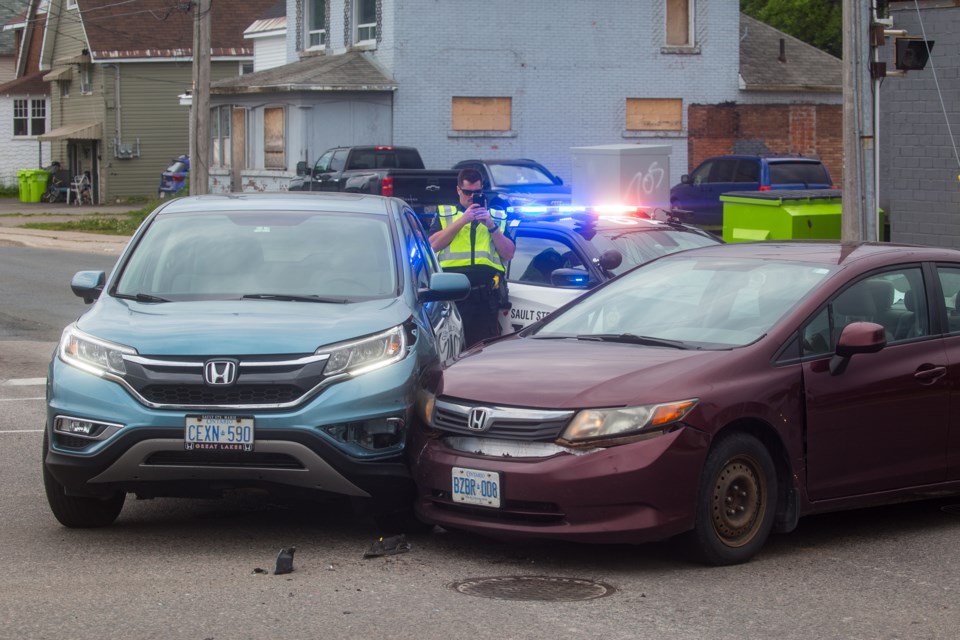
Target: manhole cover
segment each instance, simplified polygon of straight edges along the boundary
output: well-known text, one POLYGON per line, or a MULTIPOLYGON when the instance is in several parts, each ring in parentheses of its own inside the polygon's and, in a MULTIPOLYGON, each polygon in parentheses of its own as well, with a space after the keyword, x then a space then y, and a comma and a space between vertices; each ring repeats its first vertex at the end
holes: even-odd
POLYGON ((948 505, 941 507, 941 511, 948 514, 955 515, 960 515, 960 504, 951 504, 953 505, 948 505))
POLYGON ((454 583, 449 586, 460 593, 468 595, 504 600, 531 601, 577 601, 595 599, 611 595, 616 592, 616 588, 605 583, 577 578, 542 576, 501 576, 497 577, 474 578, 454 583))

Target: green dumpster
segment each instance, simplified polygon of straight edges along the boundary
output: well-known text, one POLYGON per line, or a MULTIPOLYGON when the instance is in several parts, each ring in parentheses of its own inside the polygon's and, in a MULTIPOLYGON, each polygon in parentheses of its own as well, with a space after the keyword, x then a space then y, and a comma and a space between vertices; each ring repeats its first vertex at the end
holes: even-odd
MULTIPOLYGON (((725 242, 737 242, 792 239, 841 239, 841 229, 842 191, 835 189, 817 189, 813 190, 785 190, 730 192, 720 196, 723 206, 723 224, 722 237, 725 242)), ((880 229, 884 228, 883 212, 881 212, 880 229)))
POLYGON ((29 192, 29 174, 30 170, 18 170, 17 172, 19 193, 19 200, 22 202, 28 202, 29 192))
POLYGON ((28 196, 25 202, 40 203, 46 190, 49 176, 48 172, 42 169, 29 170, 27 179, 28 185, 28 196))

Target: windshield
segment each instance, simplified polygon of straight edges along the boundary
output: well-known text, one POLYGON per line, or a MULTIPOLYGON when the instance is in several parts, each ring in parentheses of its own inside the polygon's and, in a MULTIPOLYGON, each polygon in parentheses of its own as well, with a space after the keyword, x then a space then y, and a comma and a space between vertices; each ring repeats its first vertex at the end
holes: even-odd
POLYGON ((620 336, 641 337, 648 343, 654 340, 669 341, 687 348, 726 348, 748 344, 760 338, 804 296, 828 277, 832 270, 820 265, 754 259, 702 257, 677 254, 640 267, 609 284, 548 321, 535 332, 535 338, 579 338, 620 336))
POLYGON ((600 229, 591 241, 599 255, 610 249, 618 250, 623 257, 622 263, 611 272, 615 274, 620 274, 638 265, 643 264, 661 256, 683 250, 703 246, 719 244, 719 240, 713 236, 690 231, 665 227, 661 229, 652 229, 645 227, 641 229, 600 229))
POLYGON ((167 301, 207 299, 236 299, 253 296, 263 299, 280 299, 284 296, 340 301, 394 296, 398 284, 391 232, 385 217, 307 212, 192 212, 161 215, 154 219, 126 263, 113 295, 143 299, 152 296, 167 301))
POLYGON ((552 179, 540 169, 534 166, 529 166, 509 164, 491 164, 489 167, 493 186, 547 185, 553 185, 554 183, 552 179))

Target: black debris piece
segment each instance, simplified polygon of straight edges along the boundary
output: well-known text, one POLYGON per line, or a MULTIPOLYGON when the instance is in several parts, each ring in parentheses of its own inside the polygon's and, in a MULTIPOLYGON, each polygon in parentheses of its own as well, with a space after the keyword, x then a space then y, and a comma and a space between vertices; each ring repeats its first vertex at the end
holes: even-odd
POLYGON ((411 545, 403 534, 393 536, 380 538, 364 553, 363 557, 368 558, 407 552, 411 549, 411 545))
POLYGON ((293 557, 297 547, 285 547, 280 550, 277 556, 274 574, 278 575, 290 573, 293 571, 293 557))

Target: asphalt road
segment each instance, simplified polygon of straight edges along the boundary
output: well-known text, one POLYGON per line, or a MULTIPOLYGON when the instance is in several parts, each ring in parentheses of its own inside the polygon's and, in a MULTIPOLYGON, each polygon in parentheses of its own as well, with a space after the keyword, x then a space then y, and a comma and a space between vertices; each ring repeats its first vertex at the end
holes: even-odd
POLYGON ((223 501, 129 500, 115 526, 97 530, 70 530, 59 526, 47 508, 40 480, 41 428, 44 422, 43 379, 60 327, 85 307, 64 287, 73 271, 112 264, 113 257, 0 246, 0 509, 0 639, 51 638, 77 640, 111 638, 343 638, 532 639, 536 638, 681 639, 882 639, 955 638, 960 624, 960 499, 932 501, 806 518, 792 534, 773 537, 755 561, 738 567, 706 568, 689 562, 670 542, 635 547, 503 542, 451 531, 409 535, 412 547, 408 553, 366 559, 361 556, 379 536, 372 521, 347 509, 304 502, 277 502, 258 495, 234 495, 223 501), (520 601, 463 595, 450 585, 473 578, 508 576, 564 577, 605 583, 617 589, 610 597, 581 601, 520 601), (277 551, 296 545, 293 574, 273 575, 277 551))

